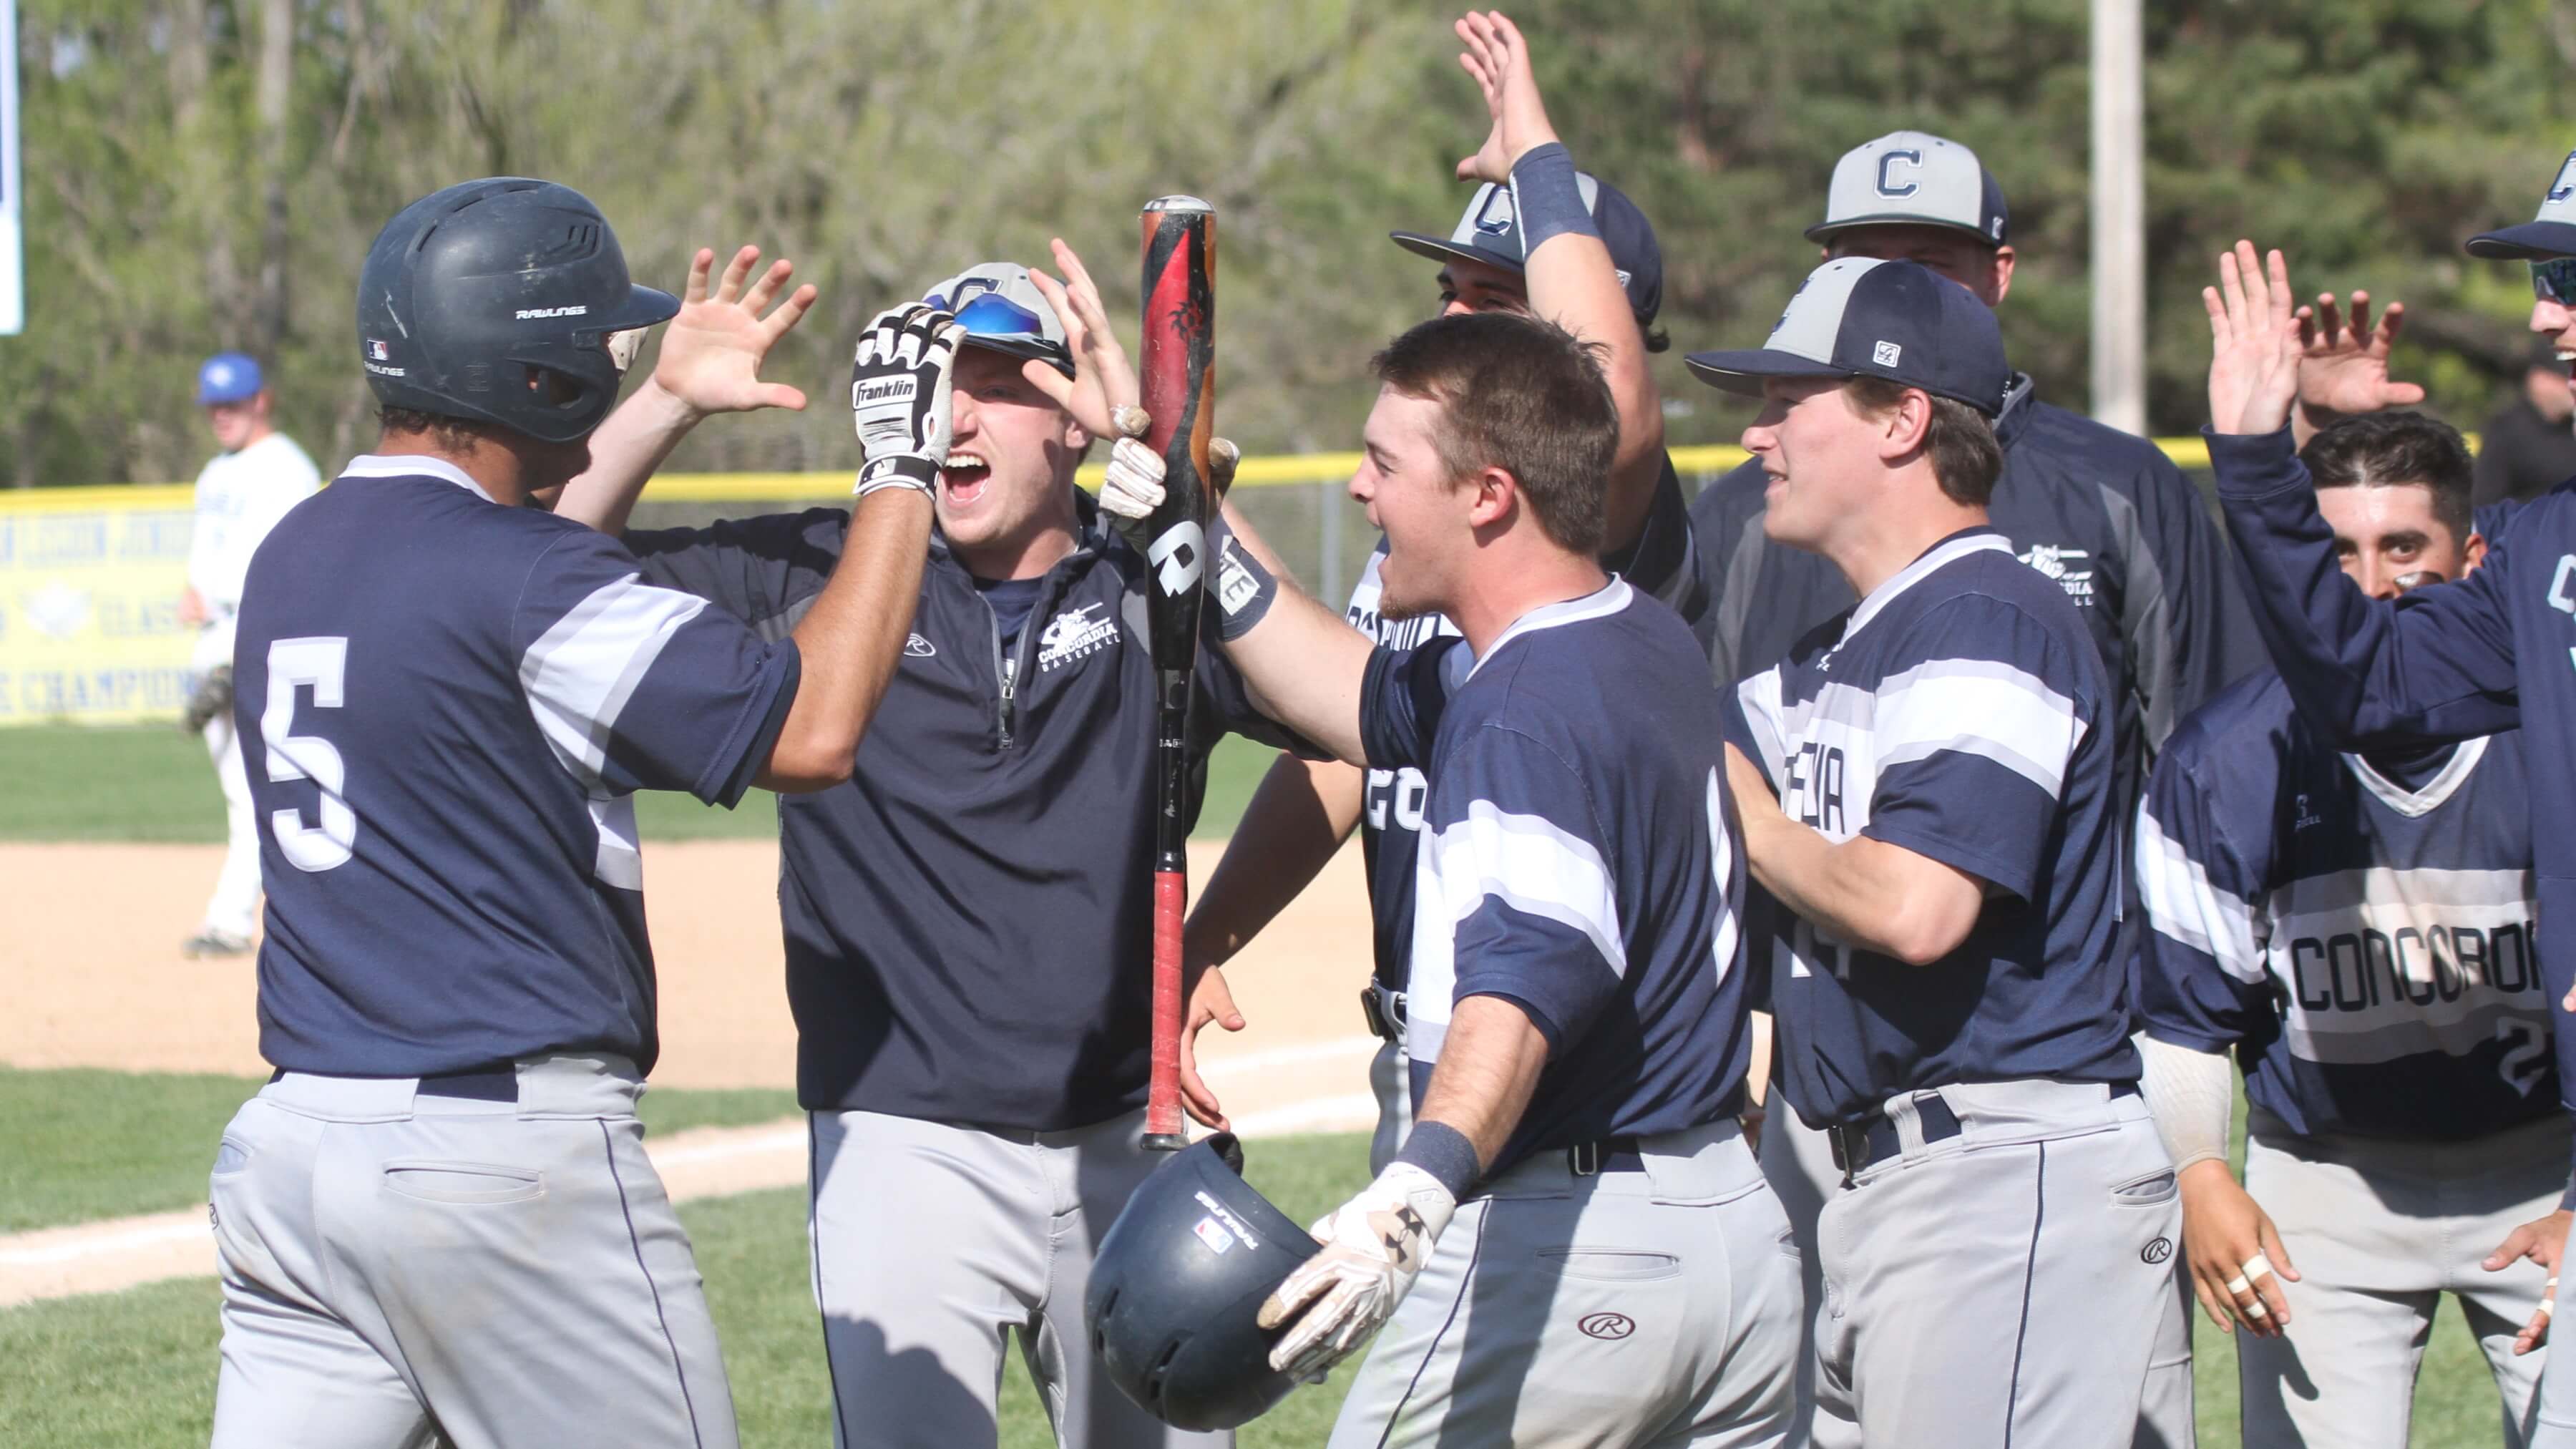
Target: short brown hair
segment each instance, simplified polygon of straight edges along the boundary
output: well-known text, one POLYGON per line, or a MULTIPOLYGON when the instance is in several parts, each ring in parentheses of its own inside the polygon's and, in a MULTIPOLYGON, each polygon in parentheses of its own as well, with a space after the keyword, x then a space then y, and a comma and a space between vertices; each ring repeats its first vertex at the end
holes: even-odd
POLYGON ((1497 311, 1440 316, 1405 331, 1371 360, 1380 382, 1402 395, 1441 404, 1433 441, 1453 482, 1492 466, 1512 475, 1546 537, 1571 552, 1599 554, 1604 540, 1604 496, 1620 433, 1620 418, 1595 346, 1544 320, 1497 311))
POLYGON ((2452 531, 2454 544, 2465 544, 2475 530, 2472 492, 2473 466, 2464 438, 2455 428, 2434 418, 2411 412, 2383 412, 2339 418, 2317 433, 2300 453, 2317 489, 2422 485, 2431 492, 2434 519, 2452 531))
MULTIPOLYGON (((1926 393, 1932 417, 1922 446, 1944 495, 1964 506, 1986 507, 2002 468, 2002 450, 1989 419, 1977 409, 1956 400, 1926 393)), ((1866 416, 1879 419, 1899 408, 1910 388, 1885 378, 1859 377, 1844 384, 1854 406, 1866 416)))

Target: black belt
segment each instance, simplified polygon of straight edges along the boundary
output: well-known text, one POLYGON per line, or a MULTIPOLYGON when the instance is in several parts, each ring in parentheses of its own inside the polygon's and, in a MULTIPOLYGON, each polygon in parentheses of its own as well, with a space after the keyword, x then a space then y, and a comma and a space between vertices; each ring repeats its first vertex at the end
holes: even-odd
MULTIPOLYGON (((499 1102, 517 1102, 516 1066, 499 1066, 449 1073, 427 1075, 418 1078, 417 1094, 450 1098, 499 1102)), ((346 1080, 385 1080, 321 1073, 300 1073, 306 1075, 329 1077, 340 1076, 346 1080)), ((287 1068, 276 1068, 269 1080, 274 1084, 287 1074, 287 1068)))
MULTIPOLYGON (((1900 1153, 1903 1145, 1894 1122, 1884 1115, 1875 1113, 1859 1121, 1833 1124, 1824 1129, 1830 1143, 1836 1168, 1843 1173, 1846 1184, 1860 1172, 1900 1153)), ((1926 1091, 1915 1094, 1913 1100, 1924 1143, 1944 1141, 1960 1134, 1963 1129, 1955 1112, 1937 1092, 1926 1091)), ((2136 1081, 2109 1084, 2109 1098, 2139 1095, 2136 1081)))
POLYGON ((1565 1150, 1568 1170, 1576 1177, 1587 1177, 1616 1171, 1643 1171, 1643 1160, 1634 1137, 1613 1137, 1575 1144, 1565 1150))
POLYGON ((1364 1018, 1369 1031, 1380 1039, 1391 1043, 1399 1039, 1406 1021, 1406 994, 1386 987, 1373 980, 1363 990, 1360 997, 1364 1018))

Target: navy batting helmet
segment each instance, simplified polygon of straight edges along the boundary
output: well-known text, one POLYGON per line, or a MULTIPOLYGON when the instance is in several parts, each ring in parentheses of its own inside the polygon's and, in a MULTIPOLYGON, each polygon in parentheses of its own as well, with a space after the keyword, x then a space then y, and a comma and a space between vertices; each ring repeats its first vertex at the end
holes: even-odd
POLYGON ((358 341, 371 390, 387 406, 490 423, 545 442, 568 443, 585 437, 603 420, 619 392, 620 370, 604 344, 610 334, 666 321, 680 306, 673 295, 633 284, 616 238, 597 208, 578 192, 559 184, 523 178, 492 178, 453 185, 406 206, 378 235, 361 270, 357 300, 358 341))
POLYGON ((1093 1347, 1119 1388, 1149 1413, 1178 1428, 1203 1431, 1235 1428, 1267 1411, 1295 1387, 1295 1380, 1271 1368, 1267 1360, 1278 1334, 1256 1326, 1260 1303, 1317 1249, 1316 1241, 1242 1179, 1240 1148, 1232 1134, 1218 1133, 1172 1156, 1139 1187, 1099 1245, 1084 1305, 1093 1347))

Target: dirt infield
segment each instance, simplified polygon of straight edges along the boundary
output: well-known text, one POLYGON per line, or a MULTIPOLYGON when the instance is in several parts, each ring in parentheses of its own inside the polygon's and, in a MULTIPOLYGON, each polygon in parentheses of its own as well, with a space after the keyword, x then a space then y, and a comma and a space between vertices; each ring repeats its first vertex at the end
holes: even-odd
MULTIPOLYGON (((0 1015, 0 1061, 15 1066, 260 1073, 251 960, 185 961, 178 954, 218 868, 220 849, 203 846, 0 844, 0 876, 8 905, 0 930, 0 991, 13 1009, 0 1015)), ((664 1055, 654 1081, 688 1087, 793 1086, 794 1035, 785 1000, 776 901, 777 849, 769 840, 647 845, 645 875, 661 982, 664 1055)), ((1355 845, 1270 930, 1230 975, 1251 1028, 1210 1045, 1209 1060, 1228 1064, 1217 1083, 1232 1114, 1263 1113, 1282 1130, 1359 1125, 1350 1110, 1367 1053, 1353 1000, 1368 971, 1369 933, 1364 884, 1355 845)), ((1193 877, 1204 878, 1220 847, 1192 846, 1193 877)))

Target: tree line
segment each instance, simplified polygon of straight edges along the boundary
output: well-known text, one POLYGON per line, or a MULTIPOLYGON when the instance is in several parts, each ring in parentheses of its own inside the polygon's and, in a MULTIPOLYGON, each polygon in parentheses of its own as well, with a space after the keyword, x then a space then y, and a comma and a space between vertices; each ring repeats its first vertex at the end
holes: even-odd
MULTIPOLYGON (((1168 191, 1201 194, 1219 208, 1220 426, 1254 452, 1350 448, 1370 396, 1366 357, 1435 301, 1430 267, 1386 243, 1388 229, 1447 230, 1466 200, 1451 167, 1482 139, 1485 116, 1447 28, 1454 9, 1417 0, 1077 3, 1073 0, 20 0, 28 332, 0 340, 0 484, 184 480, 209 451, 189 395, 195 362, 221 347, 251 351, 271 368, 285 426, 330 466, 373 438, 348 300, 368 240, 406 200, 479 174, 537 174, 584 189, 614 223, 639 281, 676 288, 693 248, 750 242, 794 258, 823 300, 770 369, 812 396, 810 410, 702 429, 674 469, 837 470, 855 460, 844 403, 848 347, 866 317, 979 259, 1043 260, 1050 235, 1072 241, 1123 311, 1135 304, 1135 207, 1168 191)), ((1519 9, 1556 119, 1581 163, 1635 196, 1660 230, 1672 353, 1660 361, 1675 442, 1732 442, 1745 411, 1686 377, 1681 350, 1757 342, 1816 255, 1802 238, 1842 150, 1899 126, 1934 130, 1975 147, 2008 191, 2022 264, 2003 319, 2013 358, 2052 400, 2083 408, 2088 367, 2086 0, 1539 0, 1519 9)), ((2290 249, 2303 288, 2363 286, 2411 305, 2398 371, 2431 387, 2433 408, 2470 427, 2516 385, 2530 292, 2522 270, 2465 258, 2467 234, 2528 216, 2569 145, 2576 2, 2556 0, 2177 0, 2148 7, 2150 417, 2160 433, 2197 427, 2207 331, 2196 296, 2217 250, 2240 233, 2290 249)))

